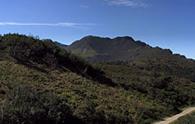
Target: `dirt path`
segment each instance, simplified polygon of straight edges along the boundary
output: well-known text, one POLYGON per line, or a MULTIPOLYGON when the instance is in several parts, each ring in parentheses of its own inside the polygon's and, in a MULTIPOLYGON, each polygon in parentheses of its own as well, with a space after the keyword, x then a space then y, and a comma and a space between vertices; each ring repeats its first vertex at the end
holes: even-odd
POLYGON ((175 121, 181 117, 191 113, 195 111, 195 107, 192 107, 184 109, 184 111, 178 114, 171 117, 165 118, 164 121, 161 121, 153 123, 154 124, 169 124, 175 121))

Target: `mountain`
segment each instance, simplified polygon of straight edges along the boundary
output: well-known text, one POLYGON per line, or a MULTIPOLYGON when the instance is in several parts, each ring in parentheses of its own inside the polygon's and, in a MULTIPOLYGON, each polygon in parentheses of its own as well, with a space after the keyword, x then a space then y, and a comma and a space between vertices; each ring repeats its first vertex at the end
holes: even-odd
MULTIPOLYGON (((63 124, 67 123, 86 124, 138 124, 148 124, 172 114, 180 112, 180 108, 195 104, 195 82, 194 77, 195 65, 193 60, 189 60, 178 55, 173 55, 169 52, 165 52, 166 58, 161 57, 158 59, 155 57, 146 59, 146 57, 127 61, 110 61, 98 63, 94 63, 88 62, 72 54, 51 40, 42 40, 29 36, 14 34, 7 34, 0 37, 0 106, 1 110, 0 115, 0 124, 40 124, 44 123, 51 124, 63 124)), ((119 44, 117 39, 112 46, 116 44, 125 51, 131 46, 132 49, 139 47, 144 47, 148 49, 153 49, 153 48, 141 42, 135 42, 131 37, 118 37, 124 40, 119 44)), ((114 40, 109 38, 103 38, 105 41, 101 41, 97 36, 97 43, 93 46, 100 51, 102 46, 102 52, 109 51, 103 46, 104 42, 111 50, 110 43, 114 40), (97 44, 102 44, 101 48, 97 44), (107 43, 107 40, 112 41, 107 43)), ((85 45, 81 43, 77 47, 81 45, 86 46, 90 41, 86 41, 85 45)), ((91 44, 87 47, 91 50, 91 44)), ((69 48, 71 46, 64 46, 69 48)))
POLYGON ((68 45, 63 44, 56 41, 54 43, 59 47, 64 48, 62 49, 66 49, 68 45))
POLYGON ((159 47, 152 47, 149 45, 145 43, 140 41, 136 41, 131 37, 126 36, 124 37, 117 37, 112 39, 110 38, 103 38, 95 36, 88 36, 86 37, 85 37, 80 40, 73 42, 69 47, 68 45, 66 49, 70 51, 74 54, 80 56, 84 58, 90 62, 111 62, 115 63, 119 62, 128 63, 128 65, 136 65, 141 67, 139 68, 151 68, 155 71, 159 71, 160 70, 167 73, 167 74, 190 78, 193 81, 195 81, 195 60, 189 59, 182 55, 177 54, 173 54, 171 50, 169 49, 163 49, 159 47))
POLYGON ((127 37, 117 37, 112 39, 110 38, 104 38, 93 36, 89 36, 85 37, 80 40, 74 42, 69 46, 66 48, 69 50, 73 53, 85 58, 90 61, 97 61, 101 62, 106 61, 120 61, 120 60, 124 61, 128 61, 137 59, 145 57, 149 58, 150 57, 157 56, 161 56, 172 55, 172 51, 168 49, 162 49, 158 47, 154 48, 145 43, 140 41, 136 41, 131 37, 125 36, 127 37))

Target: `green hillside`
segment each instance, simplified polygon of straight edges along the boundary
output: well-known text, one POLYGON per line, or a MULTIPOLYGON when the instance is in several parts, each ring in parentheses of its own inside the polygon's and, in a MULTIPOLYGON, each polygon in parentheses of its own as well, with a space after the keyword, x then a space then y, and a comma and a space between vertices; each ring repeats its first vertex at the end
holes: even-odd
POLYGON ((147 124, 171 114, 178 112, 180 107, 182 107, 194 104, 195 100, 194 66, 194 62, 192 60, 188 60, 188 64, 184 58, 185 65, 180 63, 181 69, 175 64, 166 65, 166 61, 162 64, 162 68, 156 61, 153 65, 141 60, 134 61, 134 63, 124 62, 96 63, 90 64, 63 49, 50 40, 41 40, 33 37, 15 34, 8 34, 0 37, 0 117, 0 124, 40 124, 44 123, 51 124, 77 123, 110 124, 147 124), (184 71, 188 68, 190 72, 184 71))

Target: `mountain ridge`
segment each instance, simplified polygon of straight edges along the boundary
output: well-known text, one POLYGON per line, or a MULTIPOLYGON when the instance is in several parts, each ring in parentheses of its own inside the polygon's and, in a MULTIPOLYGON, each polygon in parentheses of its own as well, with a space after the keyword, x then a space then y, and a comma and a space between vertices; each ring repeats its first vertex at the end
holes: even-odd
MULTIPOLYGON (((173 53, 170 49, 166 49, 158 47, 159 46, 153 47, 146 43, 139 40, 134 40, 132 37, 128 36, 122 36, 113 38, 94 36, 90 35, 85 37, 84 37, 79 40, 75 41, 71 44, 66 47, 67 50, 90 61, 97 61, 101 62, 106 61, 130 61, 135 59, 139 59, 143 57, 165 56, 168 55, 175 56, 187 59, 186 57, 183 55, 173 53)), ((188 59, 188 60, 194 61, 193 60, 193 59, 188 59)))

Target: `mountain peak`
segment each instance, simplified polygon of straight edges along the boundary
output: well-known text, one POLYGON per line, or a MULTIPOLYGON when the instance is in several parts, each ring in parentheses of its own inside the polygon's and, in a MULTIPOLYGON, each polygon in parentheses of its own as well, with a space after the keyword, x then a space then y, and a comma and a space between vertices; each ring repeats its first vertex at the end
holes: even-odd
POLYGON ((172 54, 172 52, 170 50, 154 48, 147 44, 141 41, 137 40, 137 41, 132 38, 133 37, 127 36, 117 37, 113 38, 101 37, 89 35, 73 43, 67 48, 75 54, 76 54, 93 61, 126 61, 138 59, 143 58, 154 57, 159 57, 168 56, 172 54))
POLYGON ((101 46, 101 48, 107 47, 105 48, 108 49, 111 47, 116 47, 114 48, 119 47, 117 48, 124 47, 122 48, 127 47, 132 47, 136 45, 137 44, 135 40, 131 37, 127 36, 121 37, 110 38, 106 37, 102 37, 89 35, 89 36, 84 37, 79 40, 76 41, 72 43, 70 47, 74 47, 77 46, 75 47, 87 46, 96 47, 101 46))
POLYGON ((133 41, 135 41, 132 37, 128 36, 125 36, 121 37, 117 37, 112 40, 120 40, 118 41, 122 40, 133 41))
POLYGON ((132 37, 128 36, 122 36, 113 38, 105 37, 96 36, 92 35, 87 35, 89 36, 86 36, 80 39, 83 40, 91 40, 89 41, 98 40, 109 40, 122 41, 134 41, 135 43, 135 41, 132 37))
POLYGON ((101 39, 111 39, 107 37, 102 37, 91 35, 87 35, 89 36, 86 36, 80 39, 83 40, 88 40, 101 39))

